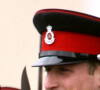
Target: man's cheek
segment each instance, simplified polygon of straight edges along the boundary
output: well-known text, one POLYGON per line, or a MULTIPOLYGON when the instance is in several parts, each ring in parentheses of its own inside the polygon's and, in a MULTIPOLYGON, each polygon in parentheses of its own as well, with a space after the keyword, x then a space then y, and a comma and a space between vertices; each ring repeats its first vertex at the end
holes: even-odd
POLYGON ((78 83, 76 80, 72 79, 68 78, 70 79, 65 80, 65 82, 63 84, 66 89, 64 90, 80 90, 77 88, 78 86, 77 82, 78 83))
MULTIPOLYGON (((83 84, 83 79, 81 79, 77 77, 75 77, 67 79, 67 83, 66 81, 65 84, 66 89, 64 90, 82 90, 83 84)), ((81 76, 81 78, 82 78, 82 77, 81 76)), ((85 90, 85 89, 84 88, 84 90, 85 90)))

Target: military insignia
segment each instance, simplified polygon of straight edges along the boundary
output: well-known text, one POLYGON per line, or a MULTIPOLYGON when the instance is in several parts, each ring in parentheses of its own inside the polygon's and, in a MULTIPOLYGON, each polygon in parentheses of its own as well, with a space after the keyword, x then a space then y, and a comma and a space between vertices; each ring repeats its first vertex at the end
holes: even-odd
POLYGON ((52 26, 48 25, 50 26, 47 26, 47 31, 45 37, 45 43, 48 44, 52 44, 54 42, 55 38, 54 37, 54 33, 52 31, 52 26))

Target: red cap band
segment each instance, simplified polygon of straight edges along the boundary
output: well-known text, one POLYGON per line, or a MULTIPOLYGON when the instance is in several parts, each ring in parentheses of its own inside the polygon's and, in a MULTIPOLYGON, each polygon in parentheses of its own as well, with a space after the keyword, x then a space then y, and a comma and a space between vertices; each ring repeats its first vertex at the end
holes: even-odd
POLYGON ((66 51, 78 53, 85 53, 95 55, 100 53, 100 37, 93 36, 85 34, 76 33, 63 31, 53 31, 55 39, 55 41, 51 44, 49 45, 45 43, 45 38, 46 32, 43 33, 42 36, 43 34, 42 42, 42 46, 41 51, 52 51, 50 50, 57 51, 66 51))

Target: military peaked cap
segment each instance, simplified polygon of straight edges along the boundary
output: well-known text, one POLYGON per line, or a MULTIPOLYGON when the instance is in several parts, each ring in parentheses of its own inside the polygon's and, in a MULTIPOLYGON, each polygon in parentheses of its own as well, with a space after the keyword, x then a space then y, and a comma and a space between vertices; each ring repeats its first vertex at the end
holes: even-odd
POLYGON ((44 66, 55 65, 72 64, 77 63, 84 62, 89 59, 100 60, 100 18, 90 15, 83 13, 68 10, 56 9, 42 9, 44 10, 40 10, 35 13, 33 20, 34 25, 41 36, 40 47, 39 60, 32 66, 44 66))

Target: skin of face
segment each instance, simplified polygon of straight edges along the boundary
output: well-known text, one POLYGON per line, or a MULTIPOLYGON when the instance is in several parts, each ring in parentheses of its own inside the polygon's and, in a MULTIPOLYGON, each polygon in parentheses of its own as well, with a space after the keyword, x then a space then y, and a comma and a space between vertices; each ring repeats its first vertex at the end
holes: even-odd
POLYGON ((98 69, 94 74, 95 75, 89 75, 88 71, 88 67, 87 63, 81 63, 79 64, 68 65, 52 66, 46 66, 45 68, 47 72, 47 74, 45 80, 45 90, 100 90, 99 86, 100 82, 100 70, 98 73, 98 69))

